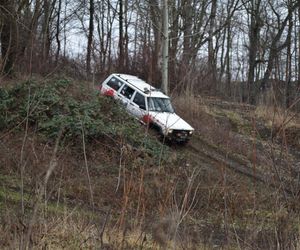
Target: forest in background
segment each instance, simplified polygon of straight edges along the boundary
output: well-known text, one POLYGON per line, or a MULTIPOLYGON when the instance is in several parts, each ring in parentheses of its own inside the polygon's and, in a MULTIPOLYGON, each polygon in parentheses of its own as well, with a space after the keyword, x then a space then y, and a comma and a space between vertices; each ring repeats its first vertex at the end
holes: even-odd
POLYGON ((229 0, 225 1, 209 0, 176 0, 172 1, 154 0, 105 0, 101 1, 93 0, 2 0, 0 4, 1 46, 1 78, 17 74, 28 75, 35 73, 48 74, 52 72, 62 72, 77 78, 101 80, 112 72, 130 73, 137 75, 159 87, 162 77, 162 45, 165 38, 163 27, 164 1, 168 6, 168 32, 169 90, 179 92, 185 91, 197 94, 206 93, 228 97, 232 100, 256 104, 260 103, 269 104, 277 103, 286 108, 298 106, 300 82, 300 11, 299 0, 229 0))

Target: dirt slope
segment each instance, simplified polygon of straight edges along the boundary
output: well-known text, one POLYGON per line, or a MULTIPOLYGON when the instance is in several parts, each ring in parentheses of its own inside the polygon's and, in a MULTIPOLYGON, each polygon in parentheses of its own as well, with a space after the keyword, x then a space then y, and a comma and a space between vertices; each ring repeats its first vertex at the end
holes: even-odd
POLYGON ((113 102, 99 97, 78 83, 74 84, 67 80, 56 79, 47 83, 37 82, 22 84, 11 92, 1 91, 0 115, 2 119, 0 125, 0 181, 0 234, 0 248, 15 248, 19 247, 61 249, 205 249, 277 249, 297 249, 299 245, 299 221, 300 217, 299 192, 299 118, 290 113, 282 117, 277 110, 272 116, 272 110, 263 110, 252 106, 223 101, 215 98, 185 97, 175 97, 176 111, 195 127, 196 131, 188 146, 163 145, 150 133, 127 115, 113 102), (45 178, 50 169, 52 173, 45 184, 45 178), (56 144, 59 134, 63 135, 56 144))
POLYGON ((214 166, 219 165, 223 165, 232 170, 248 177, 264 183, 276 187, 283 185, 285 181, 290 183, 284 184, 284 188, 288 193, 295 192, 288 187, 297 185, 298 179, 300 156, 299 145, 300 125, 298 116, 294 114, 283 118, 280 124, 275 124, 275 121, 270 125, 266 117, 262 118, 254 106, 223 101, 218 99, 208 98, 199 108, 203 110, 196 123, 196 133, 188 146, 184 149, 186 153, 192 154, 192 158, 201 160, 214 166), (295 117, 291 123, 290 117, 295 117))

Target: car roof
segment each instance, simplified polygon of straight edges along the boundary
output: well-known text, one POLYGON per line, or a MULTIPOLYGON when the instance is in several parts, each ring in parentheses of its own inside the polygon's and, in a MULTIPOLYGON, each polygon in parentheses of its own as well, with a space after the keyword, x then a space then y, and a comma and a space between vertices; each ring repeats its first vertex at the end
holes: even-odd
POLYGON ((145 96, 150 97, 168 98, 170 98, 158 89, 155 88, 146 82, 136 76, 131 75, 127 74, 118 74, 116 73, 111 75, 119 78, 128 83, 137 89, 145 95, 145 96))

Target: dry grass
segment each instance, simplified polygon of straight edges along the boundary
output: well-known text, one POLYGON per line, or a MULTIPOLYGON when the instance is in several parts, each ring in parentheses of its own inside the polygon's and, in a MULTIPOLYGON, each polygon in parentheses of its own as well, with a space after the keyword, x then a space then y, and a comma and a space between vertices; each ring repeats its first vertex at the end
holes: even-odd
POLYGON ((183 94, 178 96, 174 96, 173 98, 173 102, 176 107, 176 110, 177 108, 180 113, 180 111, 184 111, 186 115, 190 118, 202 116, 200 115, 204 113, 203 112, 207 111, 207 108, 204 103, 200 96, 188 95, 190 94, 185 93, 183 94))
POLYGON ((283 144, 285 148, 289 147, 293 148, 299 151, 300 149, 300 114, 289 110, 284 110, 284 109, 272 106, 268 107, 269 106, 258 106, 255 111, 256 118, 263 120, 266 125, 270 130, 271 135, 272 139, 275 138, 283 144))
POLYGON ((261 105, 255 108, 255 115, 259 118, 265 120, 267 125, 271 127, 273 126, 277 128, 282 126, 289 127, 296 127, 300 128, 300 116, 299 114, 292 111, 286 110, 282 108, 273 106, 265 106, 261 105))
MULTIPOLYGON (((66 145, 57 151, 57 165, 51 176, 31 229, 29 246, 35 249, 47 248, 52 249, 213 249, 297 249, 299 245, 299 207, 294 200, 287 204, 282 197, 281 191, 254 181, 230 170, 221 162, 210 163, 210 159, 202 158, 201 153, 194 153, 187 147, 172 151, 167 163, 159 167, 148 155, 140 154, 124 142, 114 143, 108 140, 94 141, 88 143, 83 140, 76 145, 66 145), (86 143, 84 155, 81 143, 86 143), (94 207, 90 204, 92 191, 94 207), (87 165, 90 176, 90 182, 86 172, 87 165)), ((33 131, 29 131, 23 152, 25 165, 24 190, 25 215, 20 214, 19 169, 19 162, 24 131, 2 137, 1 143, 0 160, 3 167, 0 172, 2 182, 0 188, 0 236, 0 248, 22 248, 22 242, 28 233, 29 222, 33 215, 33 208, 39 192, 39 184, 43 179, 51 160, 54 144, 42 142, 33 131)), ((193 125, 198 130, 192 144, 203 151, 206 145, 210 150, 222 152, 228 157, 232 151, 244 156, 252 153, 253 145, 244 139, 246 135, 237 136, 239 131, 233 132, 232 120, 243 119, 240 115, 229 117, 230 113, 221 111, 217 112, 203 99, 188 94, 173 98, 178 113, 193 125)), ((257 155, 256 162, 262 162, 257 155)), ((81 89, 72 89, 77 93, 81 89)))
MULTIPOLYGON (((102 152, 104 157, 100 160, 92 156, 96 149, 100 151, 101 145, 87 147, 87 157, 91 173, 91 182, 94 192, 95 211, 89 205, 89 185, 85 174, 83 156, 75 156, 76 151, 65 148, 60 152, 58 165, 48 186, 48 201, 43 200, 31 232, 30 246, 36 249, 47 247, 51 249, 88 249, 99 247, 106 249, 210 249, 214 246, 229 249, 248 249, 251 244, 260 240, 262 233, 254 234, 259 229, 269 241, 266 245, 274 246, 274 237, 267 233, 270 227, 274 224, 274 230, 280 230, 281 240, 290 245, 287 233, 294 231, 288 226, 293 224, 282 224, 282 220, 286 220, 286 216, 279 216, 275 203, 280 203, 280 199, 274 200, 274 209, 270 210, 271 204, 257 204, 254 209, 254 204, 264 200, 270 202, 277 195, 276 191, 271 197, 251 189, 252 184, 234 174, 228 172, 222 167, 218 173, 212 169, 205 173, 201 162, 197 164, 188 159, 184 160, 193 163, 192 167, 183 166, 181 162, 173 162, 174 166, 164 166, 160 169, 135 160, 130 153, 123 159, 120 184, 120 189, 115 193, 117 183, 118 169, 113 164, 106 168, 96 169, 98 164, 118 163, 118 159, 113 159, 113 154, 106 154, 102 152), (193 173, 194 166, 199 170, 198 174, 193 173), (61 194, 58 201, 58 193, 59 189, 61 194), (267 212, 269 220, 264 218, 267 212), (246 237, 250 232, 252 237, 246 237)), ((35 183, 39 181, 40 173, 51 157, 51 144, 46 151, 38 141, 29 135, 29 144, 34 141, 33 145, 26 147, 26 153, 28 161, 27 172, 25 180, 26 187, 32 186, 31 198, 27 201, 26 210, 29 219, 32 215, 30 209, 35 199, 35 183)), ((20 215, 13 213, 19 204, 14 206, 8 201, 5 208, 6 220, 2 219, 0 232, 3 236, 1 244, 2 248, 19 248, 21 236, 27 234, 27 219, 20 221, 20 215)), ((6 143, 10 153, 12 148, 16 146, 15 139, 11 138, 10 143, 6 143)), ((6 188, 11 189, 12 182, 4 182, 6 188)), ((20 147, 15 148, 15 155, 19 155, 20 147)), ((4 159, 8 157, 2 152, 4 159)), ((265 189, 257 186, 257 190, 265 189)))

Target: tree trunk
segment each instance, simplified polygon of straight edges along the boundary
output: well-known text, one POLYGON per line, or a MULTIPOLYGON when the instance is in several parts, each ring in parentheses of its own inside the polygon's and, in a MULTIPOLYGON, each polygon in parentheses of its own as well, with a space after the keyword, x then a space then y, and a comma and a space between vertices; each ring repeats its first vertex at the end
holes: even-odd
POLYGON ((168 94, 168 69, 169 51, 169 36, 168 31, 169 33, 168 25, 169 27, 168 14, 168 0, 163 0, 163 44, 162 63, 162 89, 165 94, 168 94))
POLYGON ((247 92, 247 102, 253 104, 254 104, 254 100, 255 96, 254 91, 255 73, 256 65, 257 65, 256 60, 257 55, 260 36, 260 31, 263 24, 262 23, 260 16, 260 8, 261 0, 252 0, 251 2, 250 15, 251 20, 250 21, 249 42, 249 54, 248 63, 249 67, 248 71, 247 92))
POLYGON ((118 67, 120 72, 122 72, 124 69, 124 42, 123 25, 123 18, 124 20, 123 11, 123 0, 119 0, 119 60, 118 67))
POLYGON ((177 3, 175 3, 169 8, 171 13, 169 16, 170 18, 170 34, 171 40, 170 38, 169 59, 169 80, 170 84, 173 84, 171 87, 171 85, 168 87, 173 88, 174 88, 176 83, 178 83, 179 73, 178 75, 177 68, 177 60, 176 56, 178 51, 179 33, 179 16, 180 0, 177 0, 177 3))
POLYGON ((193 22, 192 15, 193 15, 192 10, 193 12, 192 5, 192 1, 190 0, 183 0, 182 4, 182 8, 183 28, 183 49, 181 67, 182 73, 182 77, 184 77, 186 73, 190 63, 192 52, 191 50, 193 49, 191 44, 192 36, 191 38, 193 22))
POLYGON ((217 6, 217 0, 212 0, 211 7, 210 20, 209 31, 208 50, 208 61, 209 73, 211 78, 211 82, 212 90, 216 90, 217 86, 217 82, 216 84, 217 79, 216 75, 217 73, 216 66, 216 62, 214 46, 213 41, 213 35, 215 27, 215 23, 217 6))
POLYGON ((226 82, 227 88, 226 86, 227 91, 227 95, 230 96, 231 96, 231 60, 230 53, 232 45, 231 36, 232 36, 231 31, 231 24, 230 21, 227 27, 227 44, 226 57, 225 55, 226 61, 226 82))
POLYGON ((59 57, 61 48, 60 36, 59 38, 60 34, 60 20, 62 5, 62 0, 57 0, 59 1, 58 4, 57 16, 56 31, 55 38, 56 36, 57 48, 55 60, 55 61, 57 65, 59 57))
POLYGON ((42 26, 42 54, 43 62, 48 61, 49 57, 50 49, 50 25, 51 9, 50 5, 51 1, 49 0, 44 0, 43 10, 43 14, 44 18, 42 26))
POLYGON ((287 41, 287 45, 286 70, 286 76, 285 95, 285 106, 287 109, 290 105, 290 95, 291 87, 292 69, 292 54, 291 50, 292 42, 292 38, 293 20, 292 22, 293 16, 291 15, 293 14, 289 15, 288 28, 287 41))
POLYGON ((151 21, 153 32, 154 40, 154 44, 152 47, 151 63, 152 65, 152 75, 148 77, 154 81, 158 81, 159 79, 158 75, 159 75, 160 57, 161 41, 162 23, 161 16, 161 12, 158 1, 156 0, 152 0, 151 3, 149 2, 150 13, 151 17, 151 21))
POLYGON ((261 85, 261 90, 264 92, 266 88, 266 84, 272 72, 274 64, 274 61, 277 56, 277 55, 283 48, 287 46, 288 40, 288 39, 280 46, 278 46, 278 42, 279 42, 285 28, 289 20, 292 13, 297 6, 298 8, 298 3, 297 3, 294 5, 289 7, 288 13, 286 17, 281 24, 277 33, 272 41, 270 50, 269 55, 267 68, 264 74, 264 76, 261 85))
MULTIPOLYGON (((297 88, 299 92, 300 90, 300 26, 298 26, 298 38, 297 36, 298 40, 298 73, 297 71, 298 75, 298 83, 297 86, 298 84, 297 88)), ((298 22, 300 22, 300 0, 298 0, 298 22)))
POLYGON ((94 28, 94 0, 90 0, 89 3, 89 25, 87 49, 86 67, 86 72, 88 76, 90 75, 91 71, 91 59, 92 47, 94 28))
POLYGON ((127 14, 128 12, 128 0, 125 0, 124 5, 125 17, 125 28, 124 41, 123 45, 124 53, 124 66, 123 66, 126 70, 127 71, 129 67, 129 50, 128 52, 129 41, 128 28, 129 26, 127 14))
POLYGON ((3 25, 0 36, 1 45, 2 67, 2 72, 6 75, 10 75, 13 73, 13 69, 16 58, 17 50, 17 28, 14 11, 15 7, 13 1, 9 0, 3 0, 0 6, 0 13, 3 25))

